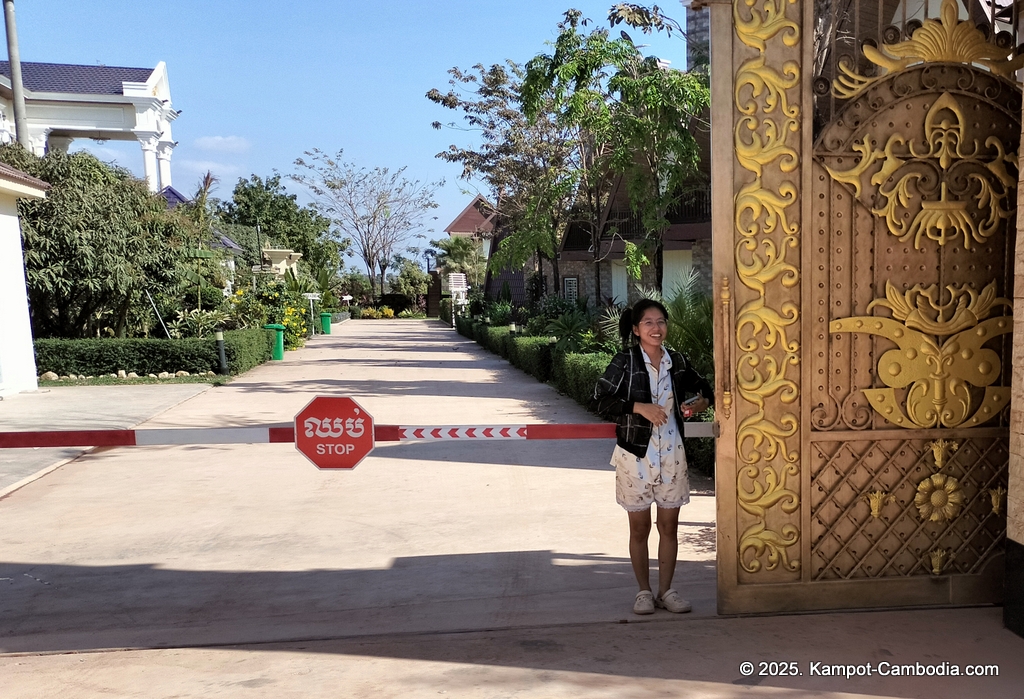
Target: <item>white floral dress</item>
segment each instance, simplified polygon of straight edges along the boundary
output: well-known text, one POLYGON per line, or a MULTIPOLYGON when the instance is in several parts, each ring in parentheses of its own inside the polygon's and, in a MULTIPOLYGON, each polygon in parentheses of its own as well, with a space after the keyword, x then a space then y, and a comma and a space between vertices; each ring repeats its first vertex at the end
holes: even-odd
POLYGON ((673 364, 667 350, 663 350, 660 364, 656 366, 641 347, 641 352, 649 373, 653 401, 664 409, 669 418, 664 425, 652 428, 652 434, 645 457, 639 458, 617 445, 613 452, 610 464, 616 468, 616 500, 626 511, 641 511, 649 508, 652 502, 662 509, 676 509, 689 502, 689 486, 685 453, 680 430, 674 415, 674 399, 670 370, 673 364))

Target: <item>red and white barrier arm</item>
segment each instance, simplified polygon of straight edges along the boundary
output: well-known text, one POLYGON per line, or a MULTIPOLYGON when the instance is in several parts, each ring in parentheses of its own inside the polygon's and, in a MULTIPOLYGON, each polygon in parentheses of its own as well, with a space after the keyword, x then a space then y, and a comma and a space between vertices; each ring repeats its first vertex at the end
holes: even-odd
MULTIPOLYGON (((0 432, 0 448, 95 447, 223 444, 295 443, 294 427, 288 424, 218 428, 182 428, 119 430, 40 431, 0 432)), ((615 425, 610 423, 588 423, 584 424, 527 424, 523 425, 427 426, 375 425, 374 432, 375 442, 411 441, 524 440, 558 440, 615 438, 615 425)), ((715 436, 713 423, 686 423, 685 438, 715 436)))

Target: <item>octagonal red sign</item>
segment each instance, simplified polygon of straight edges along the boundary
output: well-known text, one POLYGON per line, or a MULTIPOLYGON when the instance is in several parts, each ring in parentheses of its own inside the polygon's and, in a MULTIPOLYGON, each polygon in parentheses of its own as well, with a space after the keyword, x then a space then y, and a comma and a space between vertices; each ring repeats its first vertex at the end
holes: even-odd
POLYGON ((352 469, 370 453, 374 446, 374 427, 372 417, 353 399, 346 397, 317 396, 295 416, 295 447, 320 469, 352 469))

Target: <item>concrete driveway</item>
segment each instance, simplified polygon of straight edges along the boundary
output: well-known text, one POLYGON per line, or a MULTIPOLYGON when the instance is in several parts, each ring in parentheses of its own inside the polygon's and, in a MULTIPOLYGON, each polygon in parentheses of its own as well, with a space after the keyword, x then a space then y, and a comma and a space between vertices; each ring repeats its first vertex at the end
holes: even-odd
MULTIPOLYGON (((614 502, 609 439, 559 442, 383 444, 352 473, 319 472, 288 444, 125 448, 89 454, 0 500, 0 593, 0 671, 7 696, 192 696, 615 696, 852 696, 1018 696, 1024 642, 1002 629, 994 609, 725 619, 715 617, 714 497, 696 494, 681 515, 681 559, 674 586, 695 603, 693 614, 635 618, 630 612, 635 585, 626 552, 626 517, 614 502), (939 659, 1001 663, 1003 675, 967 683, 931 677, 909 681, 742 676, 741 661, 810 661, 817 657, 834 662, 939 659)), ((467 424, 594 421, 582 408, 433 321, 351 321, 280 362, 258 368, 230 385, 205 392, 151 419, 145 426, 224 426, 287 421, 317 393, 353 395, 382 424, 467 424)))
MULTIPOLYGON (((34 431, 88 429, 127 429, 211 388, 209 384, 169 384, 165 385, 111 386, 43 386, 37 391, 6 396, 0 403, 0 431, 34 431)), ((0 450, 0 497, 18 488, 54 467, 67 462, 90 450, 77 448, 39 448, 35 449, 0 450)))

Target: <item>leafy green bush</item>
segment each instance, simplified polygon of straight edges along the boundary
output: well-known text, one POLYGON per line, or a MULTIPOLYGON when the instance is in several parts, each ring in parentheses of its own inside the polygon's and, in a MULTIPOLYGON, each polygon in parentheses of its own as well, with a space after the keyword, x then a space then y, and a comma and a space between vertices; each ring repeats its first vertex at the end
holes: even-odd
POLYGON ((473 333, 472 338, 479 344, 486 346, 486 335, 488 327, 483 321, 478 320, 473 322, 473 333))
POLYGON ((172 338, 193 338, 204 339, 213 335, 218 328, 222 328, 228 322, 230 317, 228 313, 218 310, 203 310, 193 309, 189 311, 177 311, 177 319, 167 324, 172 338))
POLYGON ((535 309, 535 315, 540 316, 550 321, 555 319, 563 315, 580 309, 577 303, 556 294, 549 294, 540 299, 535 309))
MULTIPOLYGON (((75 374, 93 375, 110 374, 121 370, 141 374, 183 371, 197 373, 219 370, 219 358, 215 339, 180 339, 176 340, 103 338, 99 339, 40 339, 35 341, 36 362, 39 373, 52 371, 60 375, 75 374)), ((241 373, 269 359, 274 333, 261 329, 225 331, 225 352, 231 373, 241 373)))
POLYGON ((359 319, 362 317, 363 309, 358 306, 350 306, 348 310, 350 314, 351 319, 359 319))
POLYGON ((442 298, 439 307, 439 319, 443 322, 450 325, 452 317, 451 298, 442 298))
POLYGON ((546 382, 551 378, 552 362, 552 345, 548 337, 518 336, 510 338, 509 359, 513 365, 530 374, 542 382, 546 382))
MULTIPOLYGON (((270 330, 262 329, 229 330, 224 333, 225 353, 230 373, 235 375, 243 373, 271 359, 271 355, 275 332, 270 330)), ((209 369, 217 372, 217 367, 209 369)))
POLYGON ((461 335, 470 339, 473 339, 472 328, 472 320, 465 316, 456 316, 455 321, 455 330, 461 335))
POLYGON ((553 367, 552 372, 555 383, 559 390, 575 400, 582 405, 588 406, 593 395, 594 387, 612 359, 612 355, 601 353, 590 353, 584 354, 556 352, 553 357, 553 367))
POLYGON ((484 341, 483 345, 492 352, 506 359, 509 357, 509 347, 510 333, 507 326, 485 326, 484 335, 484 341))
POLYGON ((549 323, 545 329, 545 333, 556 338, 556 351, 560 353, 577 353, 587 351, 594 338, 589 317, 581 311, 574 310, 560 316, 549 323))
POLYGON ((513 311, 513 307, 511 301, 498 301, 489 305, 486 311, 490 318, 492 325, 498 326, 503 325, 507 325, 512 321, 513 311))

